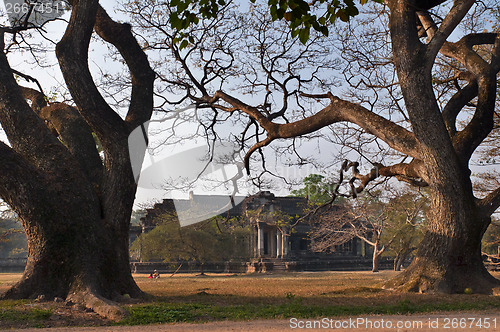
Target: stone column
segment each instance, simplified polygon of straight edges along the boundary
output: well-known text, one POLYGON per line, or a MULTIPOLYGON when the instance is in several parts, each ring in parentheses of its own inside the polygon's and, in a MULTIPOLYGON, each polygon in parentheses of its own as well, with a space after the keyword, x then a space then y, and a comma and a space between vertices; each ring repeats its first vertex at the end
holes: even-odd
POLYGON ((277 258, 281 258, 283 254, 283 249, 282 234, 280 230, 278 229, 277 228, 276 235, 276 256, 277 258))
POLYGON ((277 231, 278 230, 271 230, 269 233, 268 239, 268 243, 269 253, 271 257, 278 257, 276 256, 277 248, 277 244, 275 240, 275 236, 274 236, 277 231))
POLYGON ((258 257, 257 245, 258 241, 257 236, 257 227, 256 225, 251 228, 251 234, 249 242, 249 252, 252 256, 252 258, 254 258, 258 257))
POLYGON ((288 236, 287 231, 285 228, 282 235, 282 257, 287 257, 288 255, 288 236))
POLYGON ((262 226, 260 222, 257 222, 258 231, 257 236, 257 257, 263 257, 264 253, 264 231, 262 226))

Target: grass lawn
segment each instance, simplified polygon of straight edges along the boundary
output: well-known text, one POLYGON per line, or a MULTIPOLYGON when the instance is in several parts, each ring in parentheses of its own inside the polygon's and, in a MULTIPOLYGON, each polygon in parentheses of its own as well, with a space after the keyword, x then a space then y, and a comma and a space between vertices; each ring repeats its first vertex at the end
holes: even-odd
MULTIPOLYGON (((157 280, 149 280, 146 275, 133 275, 142 290, 156 297, 141 303, 130 302, 122 304, 131 314, 126 320, 120 323, 129 325, 172 322, 201 322, 217 320, 265 319, 294 317, 301 318, 348 316, 370 314, 398 314, 421 313, 444 311, 480 311, 484 310, 500 312, 500 296, 457 294, 453 295, 417 294, 398 293, 382 289, 381 284, 398 273, 391 271, 383 271, 379 273, 363 272, 330 272, 234 275, 212 274, 205 276, 197 276, 193 274, 163 275, 157 280)), ((87 321, 83 318, 73 321, 53 318, 61 309, 62 304, 57 305, 52 302, 41 307, 32 301, 0 301, 0 321, 14 322, 3 326, 16 326, 15 321, 22 321, 25 326, 45 326, 110 324, 95 317, 87 321)), ((0 291, 5 290, 19 278, 20 274, 0 274, 0 291)), ((65 316, 76 315, 76 309, 65 316)), ((496 278, 500 278, 500 273, 495 273, 496 278)))

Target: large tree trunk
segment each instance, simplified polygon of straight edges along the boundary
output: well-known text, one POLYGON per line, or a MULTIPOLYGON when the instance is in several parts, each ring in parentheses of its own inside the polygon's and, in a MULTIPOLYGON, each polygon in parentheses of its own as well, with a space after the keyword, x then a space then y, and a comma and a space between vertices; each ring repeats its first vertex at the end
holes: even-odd
MULTIPOLYGON (((431 196, 431 202, 426 233, 414 260, 408 269, 387 286, 414 291, 436 291, 448 293, 460 293, 469 288, 476 292, 488 293, 497 282, 487 271, 482 262, 480 249, 482 237, 490 222, 489 213, 479 208, 474 199, 468 162, 472 152, 492 128, 492 117, 491 100, 496 94, 479 93, 478 104, 484 108, 458 136, 448 132, 433 90, 432 77, 432 68, 437 54, 445 41, 433 40, 428 45, 420 42, 415 22, 416 16, 415 5, 410 1, 392 0, 388 2, 391 10, 390 24, 393 54, 401 88, 414 133, 420 144, 421 150, 421 157, 424 163, 431 196)), ((458 23, 473 2, 465 1, 457 3, 454 20, 458 23)), ((477 68, 471 68, 472 73, 477 68)))
MULTIPOLYGON (((108 318, 120 320, 126 312, 115 303, 125 294, 135 298, 143 295, 132 277, 129 264, 129 224, 137 186, 132 171, 127 138, 134 128, 150 119, 152 113, 154 72, 150 68, 147 58, 132 34, 129 25, 114 22, 98 4, 97 0, 72 0, 73 10, 65 35, 57 45, 57 56, 67 85, 78 109, 62 104, 53 103, 47 106, 43 95, 32 89, 20 89, 15 80, 4 52, 0 52, 0 122, 12 146, 0 142, 0 197, 6 201, 19 216, 27 236, 29 251, 27 266, 21 280, 4 294, 2 298, 35 298, 43 294, 47 300, 60 297, 77 302, 108 318), (99 36, 116 47, 124 59, 132 77, 132 90, 129 110, 124 120, 107 104, 95 85, 88 67, 88 51, 91 35, 94 28, 99 36), (102 161, 93 138, 95 132, 102 145, 104 157, 102 161), (32 100, 31 108, 26 99, 32 100)), ((145 151, 134 151, 137 155, 145 151)))
MULTIPOLYGON (((47 301, 58 297, 82 304, 103 316, 112 319, 121 319, 126 312, 111 301, 119 301, 125 293, 135 298, 143 295, 132 278, 129 266, 128 245, 128 226, 121 229, 110 229, 109 224, 110 216, 127 214, 119 204, 112 210, 102 211, 100 199, 92 192, 92 186, 83 177, 78 181, 49 182, 37 187, 31 186, 29 200, 23 200, 21 195, 16 196, 22 198, 10 202, 22 221, 27 236, 29 252, 26 268, 20 281, 5 293, 1 297, 15 299, 44 297, 47 301)), ((129 191, 125 196, 133 197, 135 191, 129 191)), ((120 225, 126 226, 129 222, 121 222, 120 225)))

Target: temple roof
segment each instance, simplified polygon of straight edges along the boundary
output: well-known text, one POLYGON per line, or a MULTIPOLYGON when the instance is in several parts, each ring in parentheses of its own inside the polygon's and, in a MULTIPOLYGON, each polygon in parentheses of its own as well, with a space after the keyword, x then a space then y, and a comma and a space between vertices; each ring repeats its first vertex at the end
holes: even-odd
POLYGON ((301 216, 305 213, 303 211, 307 203, 307 199, 302 197, 277 197, 269 191, 262 191, 257 194, 245 197, 241 196, 235 196, 232 201, 229 195, 198 195, 191 192, 189 199, 165 199, 160 203, 156 203, 151 209, 147 209, 146 217, 140 218, 144 226, 149 227, 156 225, 160 216, 168 213, 173 217, 178 218, 178 214, 191 209, 201 210, 199 209, 218 211, 223 208, 223 213, 213 213, 216 215, 235 217, 242 216, 249 210, 258 211, 280 211, 295 218, 297 216, 301 216), (239 202, 239 204, 230 204, 239 202))

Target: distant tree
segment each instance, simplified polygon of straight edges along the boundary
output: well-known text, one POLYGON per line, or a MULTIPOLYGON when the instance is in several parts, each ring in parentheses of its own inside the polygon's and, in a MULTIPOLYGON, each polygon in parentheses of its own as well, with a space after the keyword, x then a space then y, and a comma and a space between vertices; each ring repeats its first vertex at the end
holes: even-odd
POLYGON ((389 201, 386 208, 387 210, 389 225, 384 233, 382 237, 382 242, 386 241, 390 238, 395 235, 392 245, 387 249, 387 254, 394 256, 394 271, 400 271, 403 264, 410 255, 417 249, 420 242, 422 240, 425 228, 425 216, 428 206, 428 201, 425 196, 417 192, 408 190, 407 192, 400 193, 389 201))
POLYGON ((483 238, 482 245, 482 250, 483 254, 499 257, 500 259, 500 222, 498 219, 494 219, 491 224, 488 228, 483 238))
POLYGON ((492 222, 486 231, 482 243, 482 255, 483 259, 487 265, 492 266, 498 269, 498 266, 500 266, 500 222, 497 218, 493 218, 492 222))
POLYGON ((235 219, 231 220, 225 220, 223 224, 220 217, 216 217, 204 222, 184 227, 181 227, 176 217, 171 214, 167 213, 159 217, 157 223, 159 224, 151 231, 138 237, 131 246, 131 250, 137 255, 140 251, 141 259, 145 261, 161 260, 166 262, 181 261, 192 261, 200 263, 201 267, 201 273, 203 273, 203 265, 208 262, 229 260, 235 258, 247 259, 249 255, 248 251, 242 243, 248 234, 248 229, 235 219))
POLYGON ((414 198, 409 195, 394 198, 387 203, 382 202, 377 198, 363 198, 353 202, 345 202, 341 205, 335 205, 314 216, 312 220, 313 228, 310 234, 313 240, 312 249, 316 251, 325 252, 333 250, 335 246, 343 244, 353 239, 358 238, 373 248, 372 267, 372 272, 379 272, 380 257, 399 240, 398 256, 394 265, 399 267, 412 250, 415 240, 418 236, 416 234, 419 220, 417 216, 421 215, 423 204, 417 204, 410 207, 410 199, 414 198))
POLYGON ((139 225, 141 224, 141 220, 140 219, 145 216, 146 212, 144 209, 140 209, 138 210, 134 210, 131 215, 130 225, 139 225))
POLYGON ((328 183, 327 177, 317 174, 311 174, 307 176, 303 179, 304 186, 301 188, 296 190, 292 190, 291 193, 292 196, 304 197, 308 199, 308 202, 314 205, 318 205, 323 204, 327 202, 331 199, 331 193, 333 190, 333 185, 328 183))
POLYGON ((386 216, 383 211, 381 203, 376 200, 371 202, 364 202, 356 206, 349 204, 333 207, 316 216, 313 220, 314 227, 310 234, 313 241, 312 248, 314 251, 325 252, 334 250, 335 246, 341 245, 356 238, 373 247, 372 272, 378 272, 380 257, 395 239, 395 235, 386 243, 382 245, 381 240, 382 232, 387 228, 387 221, 386 216))
POLYGON ((13 258, 25 258, 28 252, 27 247, 26 237, 24 233, 20 222, 16 215, 4 202, 0 201, 0 257, 13 258))
POLYGON ((6 219, 0 219, 0 258, 26 258, 28 254, 28 250, 26 238, 21 225, 18 220, 6 219))

